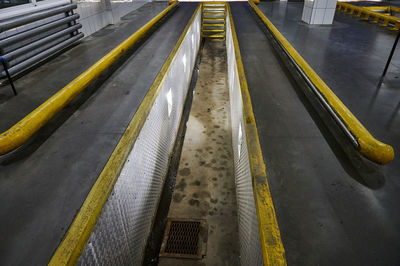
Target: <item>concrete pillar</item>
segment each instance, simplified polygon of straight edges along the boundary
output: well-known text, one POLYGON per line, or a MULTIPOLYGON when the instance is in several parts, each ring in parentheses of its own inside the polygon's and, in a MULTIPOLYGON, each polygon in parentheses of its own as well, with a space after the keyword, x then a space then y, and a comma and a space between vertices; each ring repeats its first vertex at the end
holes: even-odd
POLYGON ((114 24, 115 21, 114 20, 112 9, 112 5, 110 0, 101 0, 102 7, 105 13, 105 15, 109 24, 114 24))
POLYGON ((332 24, 335 12, 337 0, 305 0, 303 9, 302 20, 309 24, 332 24))

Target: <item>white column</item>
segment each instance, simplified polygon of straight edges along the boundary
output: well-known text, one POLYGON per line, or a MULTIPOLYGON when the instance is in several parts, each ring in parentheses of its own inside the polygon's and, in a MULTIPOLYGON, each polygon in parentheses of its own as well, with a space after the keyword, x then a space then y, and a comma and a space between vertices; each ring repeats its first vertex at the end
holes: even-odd
POLYGON ((112 9, 112 5, 110 0, 101 0, 102 7, 104 11, 107 18, 108 23, 110 24, 114 24, 114 21, 112 9))
POLYGON ((302 20, 309 24, 332 24, 336 8, 337 0, 305 0, 303 9, 302 20))

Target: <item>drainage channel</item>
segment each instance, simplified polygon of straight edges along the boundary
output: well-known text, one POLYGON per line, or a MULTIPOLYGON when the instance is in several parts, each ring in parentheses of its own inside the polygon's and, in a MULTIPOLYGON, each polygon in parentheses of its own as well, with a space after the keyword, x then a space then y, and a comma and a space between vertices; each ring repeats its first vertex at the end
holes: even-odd
POLYGON ((168 215, 168 223, 160 253, 159 265, 240 265, 239 248, 239 240, 237 218, 237 209, 233 160, 231 116, 230 112, 229 91, 227 80, 227 59, 225 41, 221 39, 205 39, 197 82, 194 91, 194 95, 189 117, 174 189, 168 215), (199 225, 198 229, 187 232, 186 228, 190 228, 190 223, 199 225), (187 249, 188 245, 194 241, 199 245, 195 248, 187 249), (170 228, 174 228, 180 225, 182 230, 171 232, 170 228), (182 236, 176 236, 180 231, 182 236))

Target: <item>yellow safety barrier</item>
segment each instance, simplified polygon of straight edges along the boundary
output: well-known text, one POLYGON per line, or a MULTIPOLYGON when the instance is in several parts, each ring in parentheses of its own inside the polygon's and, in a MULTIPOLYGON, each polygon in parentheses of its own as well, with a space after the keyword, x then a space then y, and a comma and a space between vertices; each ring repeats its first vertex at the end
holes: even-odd
POLYGON ((249 158, 250 169, 252 178, 254 198, 257 214, 259 232, 264 265, 282 266, 287 265, 285 256, 285 252, 281 238, 274 206, 267 179, 267 175, 259 139, 258 132, 252 106, 251 99, 246 79, 234 23, 231 12, 230 5, 228 5, 228 11, 230 22, 235 53, 235 57, 243 105, 242 111, 245 122, 244 127, 249 158))
POLYGON ((394 151, 392 147, 375 139, 350 111, 331 90, 318 75, 302 57, 262 12, 254 3, 250 0, 249 3, 256 13, 269 29, 271 32, 306 75, 322 95, 351 133, 356 139, 358 143, 358 150, 363 156, 376 163, 384 165, 392 161, 394 157, 394 151))
POLYGON ((390 16, 393 13, 398 13, 400 12, 400 8, 399 8, 392 6, 363 6, 363 7, 368 9, 368 10, 390 16), (377 12, 379 11, 384 11, 382 12, 377 12))
POLYGON ((184 30, 148 91, 145 97, 139 107, 105 166, 89 193, 62 241, 55 252, 49 263, 50 266, 71 265, 75 266, 90 236, 114 186, 131 151, 162 87, 169 70, 176 55, 179 50, 188 31, 200 9, 200 4, 199 4, 184 30))
MULTIPOLYGON (((347 3, 339 2, 337 4, 337 8, 339 11, 348 12, 349 10, 349 14, 353 14, 357 12, 356 16, 361 18, 363 14, 364 15, 363 20, 369 21, 373 23, 379 23, 379 20, 383 22, 379 25, 381 26, 385 26, 385 27, 389 26, 389 23, 395 25, 389 29, 394 30, 399 30, 400 28, 400 18, 372 11, 372 9, 376 9, 379 7, 364 7, 352 5, 347 3), (375 19, 371 20, 370 19, 371 17, 375 19)), ((400 9, 391 7, 391 11, 398 12, 400 9)))
POLYGON ((12 127, 0 135, 0 155, 6 154, 22 145, 70 102, 86 88, 98 77, 118 59, 131 47, 136 43, 159 21, 172 9, 176 6, 177 2, 175 2, 165 9, 155 17, 133 34, 102 58, 84 72, 63 88, 12 127))

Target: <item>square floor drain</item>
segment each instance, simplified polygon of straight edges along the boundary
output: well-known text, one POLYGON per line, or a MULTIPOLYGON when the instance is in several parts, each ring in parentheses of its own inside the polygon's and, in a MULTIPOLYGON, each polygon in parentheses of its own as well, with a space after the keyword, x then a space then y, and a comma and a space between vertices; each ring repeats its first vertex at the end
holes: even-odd
POLYGON ((187 258, 196 259, 200 259, 204 256, 206 251, 207 235, 208 228, 206 220, 200 219, 168 219, 168 221, 162 244, 160 253, 160 257, 187 258))

